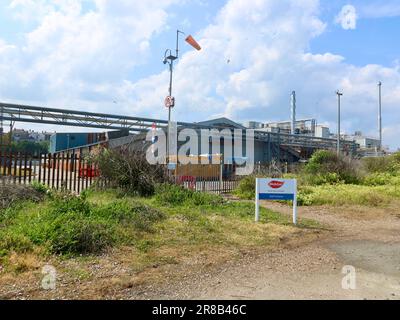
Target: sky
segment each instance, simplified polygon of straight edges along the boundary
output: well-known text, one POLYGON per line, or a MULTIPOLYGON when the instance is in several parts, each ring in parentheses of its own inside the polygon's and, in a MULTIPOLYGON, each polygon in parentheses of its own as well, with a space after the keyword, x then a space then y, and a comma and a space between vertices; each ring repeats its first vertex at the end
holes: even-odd
MULTIPOLYGON (((165 50, 169 48, 174 49, 177 29, 193 35, 202 47, 201 51, 194 50, 181 39, 181 55, 175 67, 173 94, 177 98, 172 120, 196 122, 223 116, 239 122, 250 120, 262 122, 288 120, 290 116, 290 93, 296 90, 299 118, 316 118, 320 124, 330 125, 331 131, 336 132, 337 104, 336 90, 343 90, 342 107, 342 128, 348 134, 360 131, 369 136, 378 137, 378 82, 382 81, 383 105, 384 144, 395 150, 400 148, 400 43, 400 0, 279 0, 86 0, 0 0, 0 101, 59 108, 165 119, 168 113, 163 104, 168 91, 168 69, 162 62, 165 50)), ((72 128, 17 124, 19 128, 32 128, 37 130, 78 131, 72 128)))

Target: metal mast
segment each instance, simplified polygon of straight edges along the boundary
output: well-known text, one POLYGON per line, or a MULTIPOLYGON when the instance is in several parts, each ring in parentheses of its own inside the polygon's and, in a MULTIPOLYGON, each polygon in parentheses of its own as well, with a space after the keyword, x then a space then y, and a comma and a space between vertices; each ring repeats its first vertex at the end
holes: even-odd
POLYGON ((178 59, 179 57, 179 34, 183 34, 185 33, 177 29, 176 38, 176 53, 175 57, 172 53, 172 50, 168 49, 165 52, 164 60, 163 63, 165 64, 169 63, 169 70, 170 74, 168 96, 165 101, 165 105, 168 109, 168 122, 167 145, 167 153, 166 155, 167 159, 166 159, 168 164, 169 162, 169 155, 170 157, 169 150, 170 129, 171 123, 171 113, 172 109, 175 105, 175 100, 172 95, 173 77, 173 71, 174 61, 178 59))
POLYGON ((379 110, 378 119, 379 137, 379 151, 382 151, 383 142, 382 125, 382 82, 380 82, 378 83, 379 93, 379 110))
POLYGON ((293 135, 295 134, 296 124, 296 93, 297 92, 293 91, 291 97, 291 134, 293 135))
POLYGON ((341 145, 340 147, 341 139, 341 96, 343 96, 343 93, 338 90, 336 93, 338 97, 338 124, 337 141, 337 155, 340 156, 341 150, 340 152, 341 145))

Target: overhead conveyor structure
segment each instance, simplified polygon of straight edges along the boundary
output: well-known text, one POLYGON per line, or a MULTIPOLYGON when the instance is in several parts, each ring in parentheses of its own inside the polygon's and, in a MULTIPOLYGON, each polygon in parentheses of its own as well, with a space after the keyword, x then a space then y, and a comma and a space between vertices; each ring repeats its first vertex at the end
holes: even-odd
MULTIPOLYGON (((88 112, 65 109, 52 108, 5 103, 0 103, 0 121, 23 122, 76 127, 93 128, 112 130, 128 129, 131 133, 142 133, 154 128, 167 129, 169 121, 165 120, 110 114, 88 112)), ((335 150, 338 142, 334 139, 320 138, 304 135, 296 135, 273 132, 268 132, 255 130, 255 137, 256 141, 262 141, 267 146, 266 157, 268 159, 276 158, 281 159, 288 158, 305 158, 311 153, 319 149, 324 149, 335 150)), ((214 125, 206 125, 197 123, 177 122, 178 130, 185 128, 191 128, 196 130, 205 129, 226 129, 228 128, 214 125)), ((349 141, 342 141, 341 146, 342 150, 350 154, 356 152, 356 143, 349 141)))

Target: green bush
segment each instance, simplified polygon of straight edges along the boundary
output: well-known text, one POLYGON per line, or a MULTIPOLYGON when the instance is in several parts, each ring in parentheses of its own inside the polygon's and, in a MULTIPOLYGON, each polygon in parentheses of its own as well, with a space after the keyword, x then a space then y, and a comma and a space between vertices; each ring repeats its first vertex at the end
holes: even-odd
POLYGON ((392 175, 388 173, 380 173, 376 172, 369 175, 364 178, 363 184, 369 186, 376 186, 389 184, 390 180, 391 182, 392 175))
POLYGON ((130 224, 138 230, 143 231, 151 231, 151 227, 155 222, 160 221, 165 218, 165 214, 162 212, 156 209, 137 202, 132 203, 125 200, 117 200, 107 205, 99 207, 95 211, 95 215, 104 219, 112 220, 125 225, 130 224))
POLYGON ((400 151, 390 156, 385 157, 381 157, 367 158, 362 159, 362 163, 364 170, 368 173, 383 173, 400 174, 400 151))
POLYGON ((45 185, 36 181, 34 181, 31 183, 31 187, 37 192, 41 194, 48 194, 49 192, 49 188, 45 185))
POLYGON ((394 175, 390 173, 381 173, 377 172, 368 175, 364 177, 363 184, 363 185, 370 186, 375 186, 394 185, 400 185, 400 176, 394 175))
POLYGON ((184 187, 172 184, 162 184, 157 186, 156 190, 155 199, 157 202, 165 205, 176 206, 182 205, 193 206, 212 206, 219 205, 223 203, 223 199, 221 196, 207 193, 197 192, 184 188, 184 187))
POLYGON ((368 173, 374 173, 391 172, 393 171, 392 162, 390 158, 388 157, 377 157, 375 158, 365 158, 361 160, 364 170, 368 173))
POLYGON ((342 182, 340 175, 336 173, 327 173, 323 174, 303 174, 300 178, 300 183, 306 185, 316 185, 314 186, 329 184, 337 184, 345 182, 343 180, 342 182))
POLYGON ((304 168, 301 174, 303 182, 310 185, 333 184, 337 183, 356 184, 360 183, 361 179, 361 173, 359 169, 359 165, 354 159, 339 156, 334 152, 323 150, 314 153, 309 162, 304 168))
POLYGON ((81 197, 63 194, 59 194, 47 200, 42 209, 33 204, 26 204, 10 208, 2 212, 0 223, 4 227, 0 229, 0 251, 10 251, 23 252, 31 250, 36 246, 41 246, 49 253, 66 255, 89 254, 98 254, 108 247, 120 243, 132 243, 133 231, 150 232, 153 224, 164 217, 163 213, 157 210, 139 203, 119 200, 107 205, 96 205, 89 203, 85 196, 81 197))
POLYGON ((30 240, 29 238, 22 234, 15 233, 9 232, 0 232, 0 252, 4 252, 13 251, 21 252, 23 253, 31 251, 33 248, 33 244, 30 240))
POLYGON ((255 198, 255 191, 256 177, 254 176, 247 176, 240 181, 238 187, 234 191, 233 193, 241 199, 245 199, 250 200, 255 198))
POLYGON ((393 198, 400 198, 400 190, 398 191, 392 187, 372 187, 353 185, 343 185, 329 185, 309 187, 300 187, 298 195, 298 204, 303 206, 318 205, 331 205, 335 206, 354 205, 370 206, 374 207, 388 204, 393 198))
MULTIPOLYGON (((63 215, 56 219, 45 232, 45 239, 44 240, 49 242, 51 253, 60 254, 95 254, 100 253, 106 248, 115 243, 116 239, 113 225, 101 220, 87 219, 81 216, 77 217, 75 212, 71 212, 63 215)), ((42 244, 40 242, 36 244, 42 244)))
POLYGON ((105 150, 92 159, 99 167, 101 178, 105 179, 113 187, 119 188, 123 190, 128 194, 142 196, 146 197, 154 195, 156 185, 160 183, 164 183, 168 181, 168 176, 164 167, 159 165, 151 165, 147 160, 143 153, 132 151, 128 148, 123 150, 105 150))

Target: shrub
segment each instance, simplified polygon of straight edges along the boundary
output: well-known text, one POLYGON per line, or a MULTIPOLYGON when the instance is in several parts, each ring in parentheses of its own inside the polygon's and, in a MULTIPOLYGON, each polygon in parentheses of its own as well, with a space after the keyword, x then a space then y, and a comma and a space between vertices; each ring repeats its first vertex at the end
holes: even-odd
POLYGON ((30 186, 18 185, 0 184, 0 209, 3 209, 13 205, 14 203, 26 201, 31 201, 38 202, 43 199, 43 194, 37 191, 30 186))
POLYGON ((331 205, 336 206, 351 205, 376 206, 385 205, 389 203, 393 197, 398 196, 395 191, 393 192, 381 189, 378 189, 381 187, 369 187, 353 185, 337 185, 333 186, 329 185, 313 187, 301 187, 298 194, 298 204, 306 206, 313 205, 331 205))
POLYGON ((133 195, 150 196, 154 194, 156 185, 168 181, 168 177, 164 167, 156 165, 149 164, 143 153, 131 151, 128 148, 123 150, 105 150, 99 154, 93 159, 98 165, 100 171, 101 177, 109 182, 111 186, 120 188, 133 195))
POLYGON ((135 228, 141 231, 151 231, 152 224, 165 218, 164 213, 156 209, 137 202, 132 203, 125 200, 117 200, 107 205, 99 207, 95 211, 95 215, 102 218, 124 224, 132 224, 134 228, 135 228))
POLYGON ((50 207, 52 211, 55 215, 62 215, 70 212, 88 216, 91 212, 92 208, 91 204, 87 201, 85 197, 76 196, 71 194, 57 194, 50 203, 50 207))
POLYGON ((363 184, 369 186, 376 186, 388 184, 392 177, 392 175, 388 173, 377 173, 377 172, 369 175, 364 178, 363 184))
POLYGON ((364 170, 368 173, 374 173, 387 172, 392 171, 390 158, 386 157, 378 157, 376 158, 366 158, 362 159, 362 163, 364 170))
POLYGON ((75 213, 69 213, 63 215, 56 220, 47 231, 45 236, 50 245, 50 249, 51 253, 60 254, 96 254, 101 252, 106 248, 112 245, 116 240, 113 230, 113 226, 104 221, 89 220, 82 217, 83 216, 77 217, 75 213))
POLYGON ((383 173, 400 174, 400 152, 399 152, 387 157, 382 157, 366 158, 362 159, 363 169, 368 173, 383 173))
POLYGON ((234 192, 235 195, 242 199, 245 199, 250 200, 255 198, 255 191, 256 177, 254 176, 247 176, 240 181, 238 186, 234 192))
POLYGON ((354 160, 350 158, 339 156, 335 153, 330 151, 322 150, 314 153, 309 162, 304 168, 302 173, 304 182, 311 185, 317 184, 329 184, 342 182, 349 184, 358 184, 361 179, 361 174, 359 168, 359 164, 354 160))
POLYGON ((200 206, 209 205, 213 206, 218 205, 223 203, 223 199, 221 196, 207 193, 196 192, 191 190, 186 189, 181 186, 176 185, 172 184, 162 184, 157 187, 155 197, 156 201, 162 204, 174 206, 182 205, 195 206, 200 206))
POLYGON ((27 252, 31 251, 33 249, 33 245, 29 238, 28 238, 24 235, 16 233, 9 232, 3 231, 4 232, 0 232, 0 251, 2 252, 15 251, 24 253, 27 252))
POLYGON ((164 218, 163 213, 144 204, 122 200, 118 200, 107 205, 96 205, 89 203, 85 196, 81 197, 65 194, 57 194, 49 200, 48 199, 41 209, 29 204, 11 207, 2 213, 0 223, 5 228, 0 228, 0 251, 12 251, 23 252, 31 250, 36 246, 42 246, 48 253, 65 255, 88 254, 98 254, 108 247, 118 243, 131 243, 133 235, 132 230, 150 232, 153 224, 164 218))
POLYGON ((314 185, 319 186, 317 185, 333 184, 337 184, 345 182, 343 180, 342 182, 340 175, 336 173, 326 173, 324 174, 303 174, 299 179, 301 184, 310 185, 314 185))
POLYGON ((49 193, 49 188, 45 185, 37 181, 33 181, 31 184, 31 187, 37 192, 44 195, 49 193))

